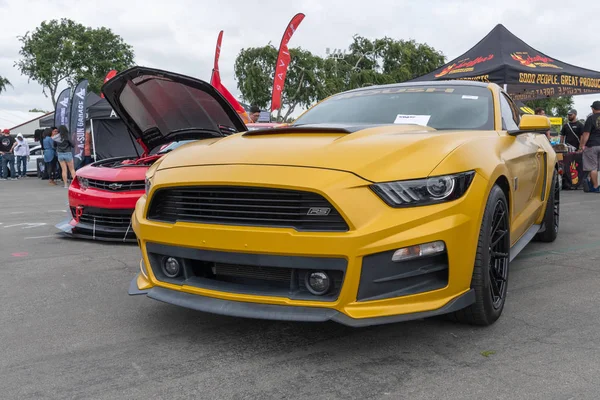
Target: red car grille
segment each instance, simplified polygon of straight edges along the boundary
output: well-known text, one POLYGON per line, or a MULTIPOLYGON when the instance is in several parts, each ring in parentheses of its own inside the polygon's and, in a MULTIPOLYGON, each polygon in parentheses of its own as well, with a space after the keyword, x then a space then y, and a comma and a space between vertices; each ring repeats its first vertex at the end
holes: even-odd
POLYGON ((102 190, 113 191, 117 192, 128 191, 145 190, 145 181, 123 181, 115 182, 99 180, 92 179, 88 179, 89 187, 98 189, 102 190))
MULTIPOLYGON (((90 210, 85 208, 79 218, 79 222, 99 227, 118 228, 126 229, 130 227, 131 221, 131 216, 134 210, 124 209, 109 210, 95 209, 90 210)), ((76 207, 71 207, 73 218, 76 218, 76 207)))

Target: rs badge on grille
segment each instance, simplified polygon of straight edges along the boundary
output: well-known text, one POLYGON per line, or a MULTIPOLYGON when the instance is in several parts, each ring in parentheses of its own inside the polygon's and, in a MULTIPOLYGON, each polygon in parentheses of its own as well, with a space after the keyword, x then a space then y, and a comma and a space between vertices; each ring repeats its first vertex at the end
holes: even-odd
POLYGON ((325 216, 330 214, 331 209, 329 208, 310 208, 308 211, 307 215, 325 216))

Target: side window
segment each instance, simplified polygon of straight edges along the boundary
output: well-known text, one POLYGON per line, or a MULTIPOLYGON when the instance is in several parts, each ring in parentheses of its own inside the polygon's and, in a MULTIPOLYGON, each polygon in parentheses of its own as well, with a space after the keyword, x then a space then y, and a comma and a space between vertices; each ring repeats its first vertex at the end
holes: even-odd
POLYGON ((519 129, 518 127, 519 123, 517 122, 519 119, 518 112, 515 107, 511 107, 510 100, 501 92, 500 101, 502 121, 502 129, 510 131, 519 129))
POLYGON ((31 150, 30 155, 41 155, 41 149, 37 149, 32 151, 31 150))

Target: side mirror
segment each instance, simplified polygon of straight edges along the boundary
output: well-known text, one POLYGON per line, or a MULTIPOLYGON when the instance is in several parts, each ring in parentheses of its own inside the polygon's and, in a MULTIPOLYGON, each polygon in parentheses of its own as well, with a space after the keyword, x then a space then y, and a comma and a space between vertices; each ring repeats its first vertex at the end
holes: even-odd
POLYGON ((535 131, 544 132, 550 130, 551 126, 550 120, 547 116, 541 115, 534 115, 526 114, 522 115, 519 127, 520 132, 531 132, 535 131))

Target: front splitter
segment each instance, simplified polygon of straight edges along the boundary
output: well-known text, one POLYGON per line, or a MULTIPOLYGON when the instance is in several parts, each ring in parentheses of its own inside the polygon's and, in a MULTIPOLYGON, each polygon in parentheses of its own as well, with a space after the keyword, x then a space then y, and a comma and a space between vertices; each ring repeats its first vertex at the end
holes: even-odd
POLYGON ((181 292, 160 287, 156 287, 146 290, 139 290, 137 284, 137 274, 131 282, 128 293, 132 295, 146 295, 153 299, 170 304, 203 312, 236 317, 284 321, 309 322, 320 322, 333 321, 350 327, 363 327, 409 321, 433 317, 454 312, 469 306, 475 302, 475 293, 473 289, 457 297, 444 306, 436 310, 391 316, 358 319, 352 318, 336 310, 328 308, 277 305, 226 300, 181 292))
POLYGON ((73 219, 67 218, 54 226, 59 230, 58 234, 65 237, 79 239, 113 242, 137 243, 137 239, 132 229, 124 232, 104 229, 103 227, 82 227, 80 224, 72 225, 73 219))

